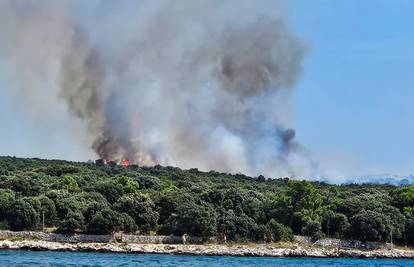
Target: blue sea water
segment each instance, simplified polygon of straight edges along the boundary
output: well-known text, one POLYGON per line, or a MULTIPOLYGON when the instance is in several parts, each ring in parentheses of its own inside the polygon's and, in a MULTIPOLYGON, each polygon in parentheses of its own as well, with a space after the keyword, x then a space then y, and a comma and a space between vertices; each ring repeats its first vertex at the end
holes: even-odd
POLYGON ((72 267, 76 266, 85 267, 116 266, 143 266, 147 267, 160 266, 176 267, 199 266, 219 266, 223 267, 250 266, 267 266, 310 267, 322 266, 336 267, 354 267, 358 266, 365 267, 381 267, 414 266, 414 260, 394 260, 372 259, 349 259, 345 258, 337 259, 292 258, 271 258, 247 257, 186 256, 156 255, 124 254, 102 253, 55 252, 41 252, 19 251, 0 251, 0 266, 11 266, 26 267, 31 266, 64 267, 72 267))

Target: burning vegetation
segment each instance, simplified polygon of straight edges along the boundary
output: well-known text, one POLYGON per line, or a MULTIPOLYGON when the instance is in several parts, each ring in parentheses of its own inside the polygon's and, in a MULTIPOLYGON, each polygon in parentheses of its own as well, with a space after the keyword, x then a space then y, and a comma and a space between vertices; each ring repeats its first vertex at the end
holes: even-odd
POLYGON ((16 66, 16 73, 10 70, 11 75, 16 74, 16 91, 20 101, 32 101, 26 106, 34 108, 34 114, 41 109, 43 119, 66 112, 59 104, 64 103, 68 111, 68 124, 76 126, 76 136, 81 136, 80 140, 91 140, 90 149, 107 162, 114 161, 123 164, 126 158, 132 163, 151 166, 159 164, 257 175, 261 173, 270 176, 313 176, 314 165, 305 151, 295 140, 289 121, 291 107, 290 94, 301 71, 306 45, 289 29, 277 1, 271 3, 274 8, 249 0, 209 1, 199 0, 167 1, 128 1, 116 2, 116 14, 124 14, 122 18, 112 13, 95 17, 96 10, 111 10, 115 2, 97 1, 79 8, 80 1, 28 1, 0 0, 0 30, 2 37, 0 57, 16 66), (51 116, 44 116, 45 111, 51 116))

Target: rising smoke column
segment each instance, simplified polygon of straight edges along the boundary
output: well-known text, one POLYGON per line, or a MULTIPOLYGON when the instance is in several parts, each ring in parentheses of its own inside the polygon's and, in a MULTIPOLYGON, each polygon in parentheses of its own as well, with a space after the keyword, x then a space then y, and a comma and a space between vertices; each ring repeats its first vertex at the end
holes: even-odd
POLYGON ((56 96, 56 102, 48 107, 52 113, 57 101, 63 102, 74 119, 81 121, 85 127, 83 133, 93 140, 90 146, 98 156, 108 160, 120 161, 126 158, 133 162, 144 165, 160 164, 243 173, 254 175, 261 173, 269 176, 304 175, 309 167, 308 157, 294 139, 295 133, 288 125, 291 108, 289 95, 300 72, 304 53, 304 45, 289 29, 277 11, 279 6, 276 1, 203 1, 199 0, 167 1, 126 1, 115 3, 101 0, 88 5, 79 1, 10 1, 0 1, 0 28, 3 34, 0 55, 16 67, 16 74, 24 79, 19 88, 24 94, 56 96), (78 13, 81 8, 91 12, 78 13))

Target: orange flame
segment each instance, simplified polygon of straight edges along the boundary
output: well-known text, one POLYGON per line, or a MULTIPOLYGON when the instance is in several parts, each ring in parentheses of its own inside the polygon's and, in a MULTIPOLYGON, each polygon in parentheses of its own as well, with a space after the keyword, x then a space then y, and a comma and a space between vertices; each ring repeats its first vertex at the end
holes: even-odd
POLYGON ((122 164, 124 167, 128 167, 130 165, 130 161, 128 159, 124 159, 122 162, 122 164))

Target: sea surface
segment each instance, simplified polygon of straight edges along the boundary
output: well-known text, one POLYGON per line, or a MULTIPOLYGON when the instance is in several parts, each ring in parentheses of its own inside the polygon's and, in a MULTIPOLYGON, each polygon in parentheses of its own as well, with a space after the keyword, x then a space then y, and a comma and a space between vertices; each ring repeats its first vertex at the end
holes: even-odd
POLYGON ((158 266, 166 266, 173 267, 178 266, 182 267, 193 266, 218 266, 225 267, 248 266, 273 266, 302 267, 314 267, 318 266, 341 267, 349 266, 350 267, 358 266, 365 267, 382 266, 386 267, 397 266, 414 266, 414 260, 394 260, 372 259, 350 259, 346 258, 334 259, 294 258, 271 258, 249 257, 192 256, 151 255, 129 254, 98 253, 64 252, 41 252, 19 251, 0 251, 0 266, 17 266, 21 267, 34 266, 55 266, 59 267, 76 266, 86 267, 115 266, 143 266, 147 267, 158 266))

